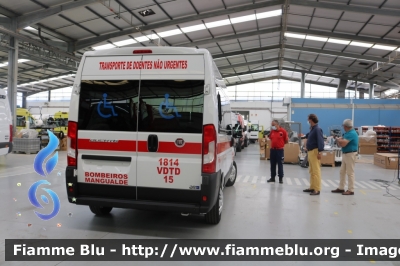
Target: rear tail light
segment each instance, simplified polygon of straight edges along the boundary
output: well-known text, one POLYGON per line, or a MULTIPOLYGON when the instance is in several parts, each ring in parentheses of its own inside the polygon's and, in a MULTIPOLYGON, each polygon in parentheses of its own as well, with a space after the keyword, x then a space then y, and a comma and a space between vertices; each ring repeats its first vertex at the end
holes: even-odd
POLYGON ((77 124, 76 122, 69 121, 68 124, 67 144, 68 149, 67 154, 67 160, 68 166, 77 166, 77 135, 78 131, 77 124))
POLYGON ((210 125, 205 125, 203 128, 203 142, 202 153, 203 157, 202 172, 205 173, 215 173, 216 171, 216 143, 217 141, 216 136, 216 132, 215 128, 213 124, 208 124, 210 125))
POLYGON ((13 140, 13 127, 11 124, 9 127, 10 131, 9 136, 9 142, 12 142, 13 140))

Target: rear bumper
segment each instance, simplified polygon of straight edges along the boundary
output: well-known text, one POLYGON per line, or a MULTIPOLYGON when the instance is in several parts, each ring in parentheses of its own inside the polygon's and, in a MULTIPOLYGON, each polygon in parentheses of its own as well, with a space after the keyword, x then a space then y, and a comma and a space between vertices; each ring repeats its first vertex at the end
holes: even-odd
POLYGON ((158 211, 164 211, 179 212, 197 214, 209 212, 217 200, 218 192, 220 186, 221 178, 220 173, 208 174, 202 174, 201 190, 190 190, 168 189, 141 187, 132 187, 113 185, 109 185, 82 183, 77 182, 78 178, 74 174, 75 168, 71 167, 67 167, 66 172, 66 183, 68 202, 79 205, 86 205, 103 206, 158 211), (202 199, 206 197, 206 202, 202 199))
POLYGON ((13 144, 12 142, 0 142, 0 149, 3 149, 8 148, 8 153, 11 153, 12 152, 13 144))

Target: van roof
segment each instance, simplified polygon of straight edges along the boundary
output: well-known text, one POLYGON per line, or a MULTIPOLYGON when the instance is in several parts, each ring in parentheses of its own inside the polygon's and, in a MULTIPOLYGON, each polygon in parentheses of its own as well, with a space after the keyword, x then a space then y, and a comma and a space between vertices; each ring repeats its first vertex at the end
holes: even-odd
POLYGON ((0 95, 7 95, 6 91, 4 89, 0 89, 0 95))
POLYGON ((105 56, 110 55, 114 56, 119 55, 133 55, 133 50, 151 50, 153 53, 143 53, 143 55, 160 54, 207 54, 211 55, 207 49, 199 48, 200 49, 195 48, 185 47, 160 47, 154 46, 156 47, 133 47, 115 48, 104 50, 93 51, 89 51, 84 53, 85 56, 105 56))

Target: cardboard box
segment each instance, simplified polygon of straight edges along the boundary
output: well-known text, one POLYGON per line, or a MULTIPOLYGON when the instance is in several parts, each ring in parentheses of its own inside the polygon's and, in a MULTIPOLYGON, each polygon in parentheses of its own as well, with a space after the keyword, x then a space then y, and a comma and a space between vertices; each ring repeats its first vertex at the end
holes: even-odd
POLYGON ((374 156, 374 165, 387 169, 397 169, 398 167, 398 156, 397 154, 383 153, 375 153, 374 156))
POLYGON ((299 159, 300 149, 300 147, 298 143, 296 142, 290 142, 287 144, 285 144, 284 149, 284 163, 293 163, 297 164, 299 159))
POLYGON ((375 136, 370 136, 361 135, 363 136, 359 136, 359 147, 368 146, 376 146, 377 144, 377 137, 375 136))
POLYGON ((60 145, 59 143, 60 147, 61 152, 62 151, 66 151, 67 149, 67 138, 62 138, 64 139, 60 140, 60 145))
POLYGON ((374 146, 360 146, 359 149, 359 154, 369 155, 373 155, 373 154, 377 153, 377 147, 376 145, 374 146))
POLYGON ((335 165, 335 151, 324 151, 322 152, 321 153, 321 159, 320 161, 322 165, 335 165))

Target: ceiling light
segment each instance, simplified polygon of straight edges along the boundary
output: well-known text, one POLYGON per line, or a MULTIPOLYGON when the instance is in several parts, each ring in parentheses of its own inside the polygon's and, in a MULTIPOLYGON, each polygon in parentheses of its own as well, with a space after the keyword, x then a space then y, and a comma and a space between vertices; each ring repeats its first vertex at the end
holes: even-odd
POLYGON ((346 40, 342 40, 338 39, 329 38, 328 42, 331 43, 341 44, 345 45, 349 45, 350 41, 346 40))
POLYGON ((233 18, 231 18, 231 23, 233 24, 245 22, 256 20, 256 18, 255 14, 250 15, 244 16, 233 18))
POLYGON ((289 33, 285 33, 285 36, 288 37, 301 39, 305 39, 306 35, 298 34, 289 33))
POLYGON ((142 42, 149 41, 149 38, 145 36, 140 36, 142 37, 135 37, 135 40, 139 41, 137 42, 142 42))
POLYGON ((146 9, 148 10, 139 11, 138 13, 144 17, 151 15, 153 15, 156 13, 151 9, 146 9))
POLYGON ((25 59, 20 59, 19 58, 18 63, 22 63, 30 61, 31 60, 25 59))
POLYGON ((206 27, 209 28, 219 27, 221 26, 230 25, 230 20, 228 19, 224 20, 223 20, 207 23, 206 22, 206 27))
POLYGON ((135 40, 131 39, 126 39, 128 40, 123 40, 118 42, 114 42, 114 45, 118 46, 120 46, 118 47, 127 45, 137 43, 135 40))
POLYGON ((355 46, 363 47, 367 48, 371 48, 373 45, 374 44, 360 42, 352 41, 350 44, 350 45, 355 46))
POLYGON ((91 47, 95 50, 103 50, 113 48, 114 48, 116 47, 112 44, 107 44, 99 46, 95 47, 91 47))
POLYGON ((31 30, 36 31, 38 30, 30 26, 23 28, 26 30, 31 30))
POLYGON ((4 62, 6 63, 0 63, 0 67, 3 67, 8 65, 8 62, 4 62))
POLYGON ((306 38, 307 40, 311 40, 325 42, 329 39, 327 38, 321 37, 311 36, 307 35, 306 38))
POLYGON ((378 49, 392 51, 396 49, 397 47, 392 46, 380 45, 375 45, 371 48, 378 49))
POLYGON ((190 27, 181 28, 181 30, 185 33, 187 33, 195 31, 207 29, 206 28, 204 24, 198 24, 200 25, 188 26, 190 27))
POLYGON ((182 34, 182 33, 179 29, 176 29, 168 31, 158 33, 159 36, 164 37, 174 36, 175 35, 182 34))
POLYGON ((261 19, 266 18, 278 16, 282 15, 282 10, 280 9, 276 10, 260 13, 257 13, 256 15, 257 19, 261 19))
POLYGON ((151 40, 159 39, 160 37, 156 34, 152 34, 150 35, 146 35, 147 38, 151 40))

